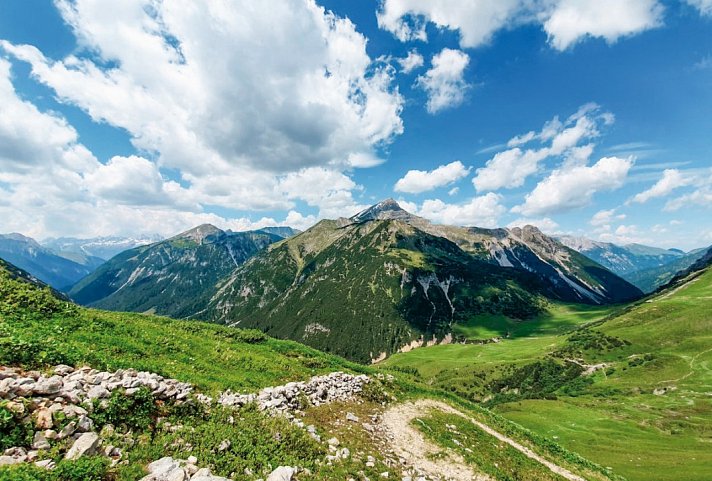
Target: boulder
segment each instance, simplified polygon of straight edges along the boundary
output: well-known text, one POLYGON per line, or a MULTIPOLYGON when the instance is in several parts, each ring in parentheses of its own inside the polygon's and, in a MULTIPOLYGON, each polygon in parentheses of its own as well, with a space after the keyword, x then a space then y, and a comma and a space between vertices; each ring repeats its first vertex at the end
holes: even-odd
POLYGON ((267 481, 292 481, 293 477, 296 472, 295 468, 288 466, 281 466, 276 469, 268 476, 267 481))
POLYGON ((73 460, 81 458, 82 456, 95 454, 100 444, 100 438, 96 433, 88 432, 89 433, 84 433, 76 439, 72 446, 66 454, 64 459, 73 460))

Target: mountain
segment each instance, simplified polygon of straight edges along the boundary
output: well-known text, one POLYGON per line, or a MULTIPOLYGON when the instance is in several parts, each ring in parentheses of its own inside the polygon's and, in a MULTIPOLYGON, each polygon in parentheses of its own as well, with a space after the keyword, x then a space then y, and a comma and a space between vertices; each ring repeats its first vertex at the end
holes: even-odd
POLYGON ((225 277, 248 258, 272 243, 282 240, 280 236, 261 231, 241 232, 223 231, 209 224, 204 224, 163 241, 130 249, 117 255, 74 286, 69 293, 70 297, 81 304, 108 309, 143 312, 149 311, 176 317, 183 317, 197 313, 202 309, 213 294, 216 283, 225 277))
POLYGON ((17 233, 0 235, 0 257, 29 273, 36 278, 58 290, 65 290, 82 278, 92 272, 101 261, 88 258, 86 263, 77 262, 59 255, 47 248, 42 246, 33 239, 17 233))
POLYGON ((409 374, 358 365, 293 342, 273 339, 258 331, 131 313, 88 310, 53 297, 49 292, 11 277, 0 262, 0 384, 3 399, 0 403, 0 481, 72 481, 169 480, 217 481, 234 480, 442 479, 441 473, 456 473, 457 479, 528 480, 551 481, 567 478, 584 481, 622 481, 612 473, 568 451, 546 436, 536 436, 482 408, 418 381, 409 374))
POLYGON ((219 287, 206 309, 193 316, 242 327, 256 327, 273 336, 292 339, 363 362, 381 359, 391 353, 429 343, 452 340, 452 324, 468 322, 477 316, 501 315, 520 320, 532 318, 545 309, 549 300, 596 304, 619 302, 639 297, 643 293, 603 267, 530 226, 511 229, 485 229, 435 225, 402 209, 394 200, 388 199, 348 219, 324 220, 302 233, 272 246, 235 269, 219 287))
POLYGON ((679 257, 671 262, 662 266, 657 267, 653 267, 630 273, 624 276, 627 280, 637 286, 646 293, 652 292, 665 285, 679 273, 689 268, 705 254, 706 249, 696 249, 679 257))
POLYGON ((300 233, 302 231, 286 226, 274 226, 272 227, 266 227, 259 229, 260 231, 276 235, 283 238, 287 238, 291 237, 300 233))
POLYGON ((617 274, 622 276, 645 269, 663 266, 683 257, 685 253, 677 249, 665 249, 636 244, 629 244, 621 246, 611 243, 596 241, 584 237, 564 236, 556 238, 564 245, 585 255, 617 274))
POLYGON ((100 260, 99 264, 107 260, 124 251, 140 246, 157 242, 163 239, 160 236, 154 235, 152 236, 143 236, 134 238, 113 236, 83 239, 70 237, 50 238, 42 242, 43 246, 53 251, 58 255, 86 265, 82 260, 88 258, 95 258, 100 260))
POLYGON ((611 243, 596 241, 583 237, 561 236, 556 239, 566 246, 581 253, 617 274, 647 293, 651 292, 668 282, 677 272, 685 269, 693 263, 705 252, 703 248, 686 253, 678 249, 665 249, 637 244, 618 245, 611 243))

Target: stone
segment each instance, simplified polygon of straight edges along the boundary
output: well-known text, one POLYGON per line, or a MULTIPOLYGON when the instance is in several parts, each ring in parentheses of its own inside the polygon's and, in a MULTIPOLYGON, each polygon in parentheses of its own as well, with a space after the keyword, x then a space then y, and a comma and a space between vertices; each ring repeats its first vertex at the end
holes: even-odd
POLYGON ((179 463, 171 457, 165 457, 160 459, 149 464, 147 468, 151 474, 160 474, 171 471, 177 467, 179 467, 179 463))
POLYGON ((36 461, 34 464, 38 467, 50 470, 54 469, 56 466, 55 462, 51 459, 46 459, 44 460, 36 461))
POLYGON ((51 447, 49 443, 42 432, 36 431, 34 436, 32 445, 33 449, 41 450, 45 450, 51 447))
POLYGON ((40 395, 50 395, 59 393, 63 385, 62 377, 56 375, 49 378, 41 378, 32 386, 32 390, 35 394, 40 395))
POLYGON ((268 476, 267 481, 292 481, 293 477, 296 472, 295 468, 288 466, 281 466, 276 469, 268 476))
POLYGON ((1 457, 0 455, 0 466, 5 466, 22 463, 25 460, 21 457, 18 457, 2 455, 1 457))
POLYGON ((88 432, 93 430, 94 424, 92 420, 86 415, 79 416, 77 423, 77 430, 80 432, 88 432))
POLYGON ((40 408, 35 413, 35 428, 45 430, 53 428, 53 421, 52 412, 47 408, 40 408))
POLYGON ((72 446, 66 454, 64 459, 75 460, 87 455, 95 454, 100 443, 100 438, 96 433, 88 432, 80 435, 75 441, 72 446))
POLYGON ((348 421, 355 422, 359 422, 359 418, 357 416, 350 412, 348 412, 346 416, 346 418, 348 421))
POLYGON ((71 421, 58 433, 57 438, 59 439, 63 439, 72 435, 76 430, 76 423, 75 421, 71 421))
POLYGON ((110 392, 105 388, 99 385, 94 385, 96 386, 91 387, 87 393, 87 397, 90 399, 104 399, 110 397, 110 392))
POLYGON ((187 459, 187 462, 191 464, 197 464, 198 460, 197 457, 193 456, 189 456, 187 459))

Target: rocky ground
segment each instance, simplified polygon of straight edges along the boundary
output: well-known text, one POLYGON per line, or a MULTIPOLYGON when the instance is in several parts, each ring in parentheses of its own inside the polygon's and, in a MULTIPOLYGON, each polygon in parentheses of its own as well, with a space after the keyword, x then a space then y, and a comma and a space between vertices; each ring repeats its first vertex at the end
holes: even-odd
MULTIPOLYGON (((339 372, 314 377, 306 382, 292 382, 285 385, 265 388, 257 393, 243 394, 227 391, 220 394, 216 399, 195 391, 192 385, 152 373, 129 370, 120 370, 112 373, 99 371, 86 367, 77 369, 59 364, 48 374, 0 366, 0 402, 24 424, 31 425, 34 432, 31 445, 8 447, 0 457, 0 466, 23 463, 34 463, 42 468, 53 469, 56 464, 46 456, 50 449, 58 449, 66 459, 72 460, 91 455, 102 455, 111 458, 113 464, 121 462, 123 455, 122 450, 104 442, 115 432, 110 424, 97 433, 90 415, 95 406, 107 403, 113 392, 120 389, 124 396, 132 396, 142 388, 148 389, 156 400, 175 404, 197 402, 207 406, 220 405, 237 409, 254 402, 259 409, 275 415, 282 415, 309 432, 315 439, 320 440, 313 426, 306 426, 298 417, 302 409, 350 399, 359 394, 369 379, 366 375, 356 376, 339 372)), ((148 465, 149 474, 142 481, 220 481, 226 478, 211 475, 209 468, 197 466, 197 459, 178 460, 166 457, 148 465)), ((299 469, 286 466, 278 468, 268 477, 269 481, 290 480, 299 469)), ((327 457, 328 462, 348 455, 348 450, 338 449, 338 441, 329 440, 329 447, 334 452, 327 457)), ((163 424, 164 429, 172 429, 168 423, 163 424)))

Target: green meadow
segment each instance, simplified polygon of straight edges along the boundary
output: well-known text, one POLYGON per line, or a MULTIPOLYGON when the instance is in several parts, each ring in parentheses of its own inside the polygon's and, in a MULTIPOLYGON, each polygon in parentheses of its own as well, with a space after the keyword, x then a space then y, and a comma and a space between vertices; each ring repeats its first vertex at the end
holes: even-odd
POLYGON ((548 314, 534 321, 520 322, 500 317, 475 318, 457 331, 469 339, 500 337, 500 342, 433 346, 395 355, 383 366, 415 370, 422 381, 490 405, 494 411, 539 434, 554 440, 565 447, 634 481, 674 480, 689 481, 712 479, 712 268, 702 273, 681 286, 661 293, 631 306, 606 309, 553 305, 548 314), (594 373, 574 380, 556 378, 558 371, 542 367, 569 365, 598 366, 594 373), (506 386, 506 395, 501 394, 502 386, 506 386))

